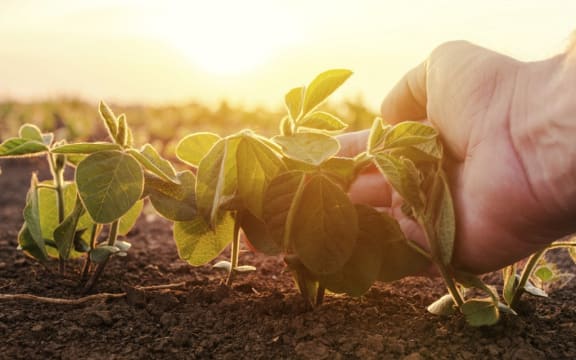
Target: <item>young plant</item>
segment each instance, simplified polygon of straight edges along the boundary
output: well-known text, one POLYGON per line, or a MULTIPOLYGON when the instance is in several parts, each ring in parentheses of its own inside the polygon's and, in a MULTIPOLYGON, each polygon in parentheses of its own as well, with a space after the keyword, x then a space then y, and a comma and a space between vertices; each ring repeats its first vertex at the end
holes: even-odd
POLYGON ((0 157, 21 157, 43 155, 47 157, 52 176, 51 180, 41 181, 33 174, 24 212, 24 223, 19 234, 19 247, 27 254, 45 264, 52 257, 59 258, 59 270, 63 275, 67 261, 85 255, 84 265, 80 277, 87 291, 93 287, 111 256, 124 256, 131 245, 127 241, 118 240, 118 236, 124 236, 131 229, 142 209, 146 177, 161 178, 175 184, 181 184, 171 164, 164 160, 148 143, 140 149, 133 148, 132 132, 128 129, 125 115, 115 116, 106 104, 100 103, 100 114, 110 137, 111 142, 100 142, 68 144, 64 141, 54 142, 53 134, 42 134, 36 126, 27 124, 21 127, 19 137, 8 139, 0 145, 0 157), (63 179, 67 167, 75 168, 73 181, 63 179), (100 241, 100 236, 105 228, 107 235, 105 241, 100 241))
POLYGON ((198 217, 190 222, 175 222, 174 234, 180 255, 195 266, 212 260, 232 242, 231 256, 227 284, 231 283, 235 273, 242 268, 238 266, 239 233, 241 228, 255 249, 267 255, 282 255, 293 274, 296 284, 308 303, 313 306, 322 302, 325 290, 360 296, 377 280, 394 280, 420 271, 429 261, 420 248, 407 240, 394 219, 370 207, 352 204, 347 195, 348 188, 366 161, 337 156, 341 145, 333 135, 345 129, 347 125, 335 115, 319 110, 319 106, 352 74, 349 70, 337 69, 321 73, 308 86, 291 89, 285 96, 287 114, 280 123, 280 135, 267 139, 248 130, 222 138, 212 133, 193 134, 182 139, 177 148, 177 157, 196 169, 197 177, 195 190, 198 217))

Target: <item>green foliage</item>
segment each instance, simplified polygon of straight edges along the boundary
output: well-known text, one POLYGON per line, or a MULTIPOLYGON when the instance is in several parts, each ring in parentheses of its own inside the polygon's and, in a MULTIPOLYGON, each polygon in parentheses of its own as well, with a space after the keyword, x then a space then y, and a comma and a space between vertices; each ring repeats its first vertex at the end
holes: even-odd
MULTIPOLYGON (((34 124, 22 124, 16 137, 5 139, 0 145, 0 157, 46 156, 51 172, 51 180, 40 181, 33 174, 23 214, 24 222, 18 236, 19 247, 27 254, 48 265, 56 257, 62 274, 68 261, 81 257, 85 260, 81 281, 89 292, 110 258, 127 255, 131 244, 117 237, 127 236, 137 220, 147 197, 157 213, 173 223, 174 239, 180 257, 196 267, 216 259, 230 245, 230 260, 219 260, 213 267, 228 271, 226 284, 230 285, 236 274, 255 270, 251 265, 238 265, 242 230, 249 247, 271 256, 282 256, 307 304, 314 306, 321 304, 326 290, 360 297, 377 281, 391 281, 421 273, 434 264, 445 281, 449 293, 428 307, 433 314, 448 315, 458 311, 472 327, 496 324, 502 313, 512 313, 522 293, 546 297, 545 286, 572 278, 544 259, 545 249, 533 255, 518 275, 518 264, 503 269, 502 303, 495 289, 474 276, 455 269, 451 266, 456 234, 456 220, 448 178, 444 170, 442 145, 435 129, 420 122, 408 121, 392 126, 377 118, 373 121, 365 152, 353 157, 339 157, 340 145, 334 134, 367 122, 354 120, 350 127, 337 115, 326 108, 325 101, 353 74, 348 70, 336 69, 321 73, 308 84, 291 89, 284 97, 286 115, 273 114, 280 119, 278 135, 267 137, 246 129, 223 136, 203 131, 184 135, 178 143, 172 143, 177 158, 190 168, 180 171, 150 142, 139 148, 133 147, 140 134, 129 127, 126 114, 117 115, 102 101, 98 108, 101 126, 108 135, 108 141, 83 141, 68 143, 51 133, 44 133, 34 124), (352 203, 347 194, 356 177, 368 166, 378 169, 402 200, 401 210, 421 227, 426 243, 418 244, 405 236, 397 220, 380 209, 352 203), (67 168, 75 173, 72 180, 63 179, 67 168), (471 293, 485 296, 467 298, 471 293)), ((142 113, 142 122, 156 128, 158 138, 166 143, 174 137, 170 121, 149 121, 153 116, 142 113)), ((570 240, 550 247, 567 247, 576 260, 576 241, 570 240)), ((269 115, 254 111, 246 118, 259 118, 270 127, 269 115)), ((353 104, 348 104, 358 118, 372 115, 353 104)), ((233 113, 226 103, 216 111, 219 117, 233 113)))

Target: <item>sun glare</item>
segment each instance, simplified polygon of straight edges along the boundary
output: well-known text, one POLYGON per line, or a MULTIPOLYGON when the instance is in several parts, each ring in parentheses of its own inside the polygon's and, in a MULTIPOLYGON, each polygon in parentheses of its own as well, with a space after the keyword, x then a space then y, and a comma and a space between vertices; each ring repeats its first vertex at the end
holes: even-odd
POLYGON ((189 4, 170 9, 161 22, 156 24, 155 33, 165 42, 176 49, 196 66, 206 72, 217 75, 234 75, 256 70, 288 46, 298 40, 298 31, 296 31, 288 13, 277 7, 271 7, 263 2, 254 0, 240 2, 218 1, 204 2, 201 7, 189 4), (262 6, 269 6, 263 12, 262 6))

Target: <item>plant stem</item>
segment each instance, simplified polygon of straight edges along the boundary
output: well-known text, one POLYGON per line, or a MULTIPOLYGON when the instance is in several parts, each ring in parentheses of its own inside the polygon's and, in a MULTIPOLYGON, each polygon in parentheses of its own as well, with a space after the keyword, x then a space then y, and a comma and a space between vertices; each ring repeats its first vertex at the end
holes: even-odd
MULTIPOLYGON (((458 307, 462 306, 464 302, 462 295, 458 289, 455 282, 453 278, 449 273, 448 269, 442 262, 438 255, 438 251, 433 250, 432 255, 432 259, 435 264, 439 270, 442 277, 444 281, 448 291, 454 300, 458 307)), ((424 229, 424 233, 429 246, 433 249, 437 247, 435 240, 431 238, 434 233, 430 226, 428 226, 426 221, 420 217, 418 219, 420 224, 424 229)))
MULTIPOLYGON (((58 165, 54 155, 49 153, 47 156, 49 161, 50 169, 54 182, 57 197, 58 219, 58 223, 60 224, 64 221, 65 215, 64 188, 64 179, 63 175, 64 171, 64 168, 58 165)), ((59 273, 64 275, 65 271, 65 259, 59 256, 59 273)))
POLYGON ((233 281, 236 270, 238 266, 240 245, 240 226, 242 215, 242 211, 237 211, 235 216, 234 231, 232 243, 231 254, 231 264, 229 272, 225 283, 227 286, 231 286, 233 281))
POLYGON ((515 288, 513 297, 509 305, 511 309, 514 308, 516 304, 519 300, 524 291, 525 286, 527 282, 532 274, 536 265, 547 249, 547 248, 539 251, 531 255, 523 269, 517 286, 515 288))
MULTIPOLYGON (((94 272, 86 284, 84 291, 86 293, 92 290, 92 289, 96 283, 104 269, 110 257, 109 256, 106 260, 99 264, 97 266, 94 272)), ((108 245, 114 246, 117 238, 119 226, 119 220, 115 220, 110 226, 110 231, 108 235, 108 245)))
MULTIPOLYGON (((90 257, 88 254, 85 259, 85 260, 82 271, 80 281, 82 284, 87 279, 91 263, 90 257)), ((99 233, 97 224, 93 224, 92 227, 92 232, 91 234, 89 246, 90 246, 90 250, 94 249, 96 246, 96 242, 97 234, 99 233)))

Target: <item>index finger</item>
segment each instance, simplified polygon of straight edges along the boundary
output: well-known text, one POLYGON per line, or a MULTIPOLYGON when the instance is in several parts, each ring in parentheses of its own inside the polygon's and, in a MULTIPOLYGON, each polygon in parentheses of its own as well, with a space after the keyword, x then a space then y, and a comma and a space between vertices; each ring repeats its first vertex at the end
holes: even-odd
POLYGON ((426 118, 427 90, 427 76, 428 60, 426 60, 406 74, 393 88, 383 101, 381 107, 381 112, 382 118, 385 123, 395 124, 407 120, 422 120, 426 118))

